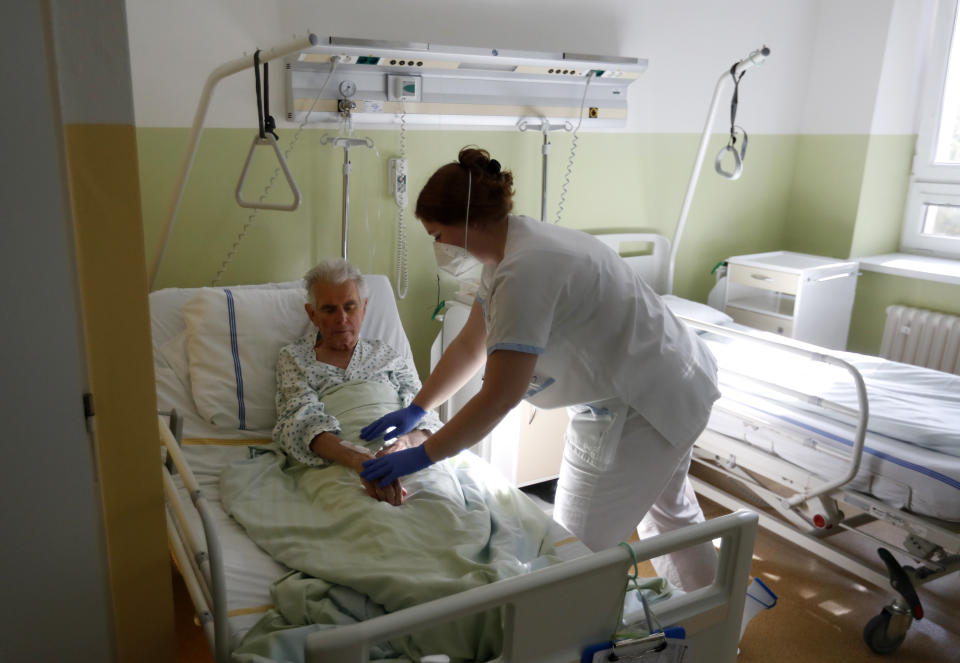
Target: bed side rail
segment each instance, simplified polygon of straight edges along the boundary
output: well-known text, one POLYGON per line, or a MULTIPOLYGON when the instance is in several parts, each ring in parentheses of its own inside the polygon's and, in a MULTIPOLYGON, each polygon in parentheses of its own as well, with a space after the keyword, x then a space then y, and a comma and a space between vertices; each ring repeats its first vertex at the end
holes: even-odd
POLYGON ((168 467, 163 467, 164 490, 169 508, 167 513, 168 535, 173 553, 184 576, 187 587, 214 653, 217 663, 226 663, 230 657, 230 640, 222 552, 215 522, 209 505, 194 475, 182 453, 179 444, 162 416, 158 420, 161 444, 166 450, 168 459, 178 471, 196 509, 201 519, 206 547, 201 546, 192 535, 184 508, 168 467))
MULTIPOLYGON (((371 645, 490 609, 504 608, 504 650, 499 663, 567 663, 579 660, 585 646, 609 640, 618 620, 628 569, 634 561, 622 545, 594 554, 365 621, 309 635, 306 644, 306 662, 367 663, 371 645)), ((657 603, 656 614, 663 625, 681 624, 686 630, 689 644, 707 655, 699 660, 735 663, 745 596, 758 519, 757 514, 744 510, 631 544, 638 560, 645 560, 720 537, 721 543, 717 575, 712 585, 657 603)))
POLYGON ((859 371, 850 363, 826 353, 813 350, 786 339, 776 339, 712 324, 681 316, 678 316, 690 327, 728 337, 742 339, 773 347, 817 361, 842 368, 850 374, 856 387, 858 403, 857 411, 821 398, 815 395, 805 394, 755 378, 750 378, 767 386, 827 408, 853 415, 857 420, 854 442, 845 474, 839 478, 800 492, 788 498, 782 498, 783 505, 792 509, 812 499, 826 495, 852 481, 859 471, 865 442, 869 412, 869 407, 865 383, 859 371))

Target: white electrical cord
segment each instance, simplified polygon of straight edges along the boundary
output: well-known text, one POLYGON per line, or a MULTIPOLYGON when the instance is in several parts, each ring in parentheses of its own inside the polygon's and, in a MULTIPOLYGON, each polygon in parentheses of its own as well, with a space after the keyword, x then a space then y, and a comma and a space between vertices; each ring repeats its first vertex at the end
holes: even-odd
MULTIPOLYGON (((332 76, 341 57, 334 54, 330 61, 330 70, 304 118, 301 122, 288 147, 284 152, 284 158, 286 161, 295 147, 301 134, 317 104, 324 90, 332 76)), ((248 218, 211 283, 215 287, 220 281, 224 273, 236 255, 238 248, 256 219, 260 210, 255 208, 248 218)), ((281 169, 279 165, 274 171, 257 202, 263 202, 268 195, 281 169)))
MULTIPOLYGON (((399 206, 398 222, 396 280, 395 286, 398 299, 405 299, 408 289, 408 278, 406 236, 406 232, 404 224, 404 206, 399 206)), ((401 96, 400 134, 399 138, 400 152, 400 158, 406 161, 406 118, 405 97, 401 96)))
POLYGON ((578 142, 578 132, 582 122, 585 101, 591 80, 595 73, 592 69, 588 74, 582 97, 579 111, 578 122, 573 132, 567 167, 561 189, 556 219, 554 223, 559 224, 561 220, 564 207, 567 190, 569 185, 578 142))

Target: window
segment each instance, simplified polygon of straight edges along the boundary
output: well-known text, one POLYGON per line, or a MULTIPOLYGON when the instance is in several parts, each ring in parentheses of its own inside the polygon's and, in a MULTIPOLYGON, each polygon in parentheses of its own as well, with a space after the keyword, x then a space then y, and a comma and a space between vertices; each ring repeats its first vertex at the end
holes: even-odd
POLYGON ((929 65, 921 102, 921 119, 914 165, 906 207, 902 238, 902 249, 911 252, 960 258, 960 14, 957 0, 938 0, 929 65))

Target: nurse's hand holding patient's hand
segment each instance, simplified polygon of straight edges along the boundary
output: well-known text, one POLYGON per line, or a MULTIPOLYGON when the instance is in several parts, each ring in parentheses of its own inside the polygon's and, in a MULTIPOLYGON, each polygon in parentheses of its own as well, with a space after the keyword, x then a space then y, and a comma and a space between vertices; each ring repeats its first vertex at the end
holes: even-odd
POLYGON ((426 415, 426 411, 412 403, 407 407, 387 414, 368 425, 361 430, 360 437, 364 440, 372 440, 383 435, 384 441, 389 441, 411 431, 422 418, 426 415))
POLYGON ((422 444, 415 447, 405 449, 369 460, 363 461, 363 471, 360 476, 365 480, 372 482, 379 482, 379 486, 387 486, 401 477, 421 470, 433 464, 426 452, 425 448, 422 444))

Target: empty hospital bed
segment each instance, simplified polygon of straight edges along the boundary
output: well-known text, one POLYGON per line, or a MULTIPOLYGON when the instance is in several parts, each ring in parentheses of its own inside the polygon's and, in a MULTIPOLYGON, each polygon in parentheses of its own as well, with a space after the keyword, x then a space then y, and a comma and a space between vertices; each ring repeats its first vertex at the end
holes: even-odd
MULTIPOLYGON (((665 299, 673 312, 698 330, 718 360, 722 398, 715 404, 708 427, 696 444, 693 463, 722 475, 750 493, 748 501, 705 480, 692 477, 697 492, 729 508, 760 507, 760 524, 883 589, 892 585, 899 596, 865 624, 864 639, 876 653, 888 653, 899 647, 913 619, 922 617, 922 603, 916 590, 923 584, 960 570, 960 376, 865 355, 829 350, 739 325, 721 311, 668 294, 665 299), (851 531, 873 542, 878 555, 867 560, 830 541, 834 535, 851 531), (862 379, 865 389, 860 395, 856 383, 862 379)), ((661 293, 669 241, 659 235, 638 233, 600 233, 599 237, 619 252, 661 293)))
MULTIPOLYGON (((152 292, 150 299, 168 518, 169 544, 218 663, 224 663, 247 633, 272 606, 271 585, 290 571, 258 547, 226 512, 220 501, 220 472, 229 464, 249 457, 248 446, 268 443, 269 427, 261 425, 272 398, 272 373, 278 348, 305 333, 304 293, 297 283, 232 287, 227 311, 203 304, 224 300, 222 289, 179 289, 152 292), (246 427, 212 425, 209 420, 237 417, 238 400, 244 402, 246 427), (188 330, 184 311, 192 322, 188 330)), ((609 640, 622 608, 627 571, 634 561, 624 546, 592 554, 559 525, 552 524, 544 542, 555 545, 561 563, 356 623, 314 631, 293 643, 306 661, 366 662, 376 644, 482 611, 500 608, 503 622, 503 651, 497 661, 566 663, 580 660, 585 647, 609 640)), ((686 630, 687 661, 735 661, 757 516, 742 512, 631 546, 640 560, 710 539, 721 539, 719 571, 713 585, 655 603, 653 608, 662 625, 682 625, 686 630)), ((381 276, 368 277, 369 303, 362 336, 383 339, 411 356, 387 279, 381 276)), ((642 613, 625 611, 623 622, 639 620, 642 613)), ((468 456, 464 463, 483 463, 468 456)))

